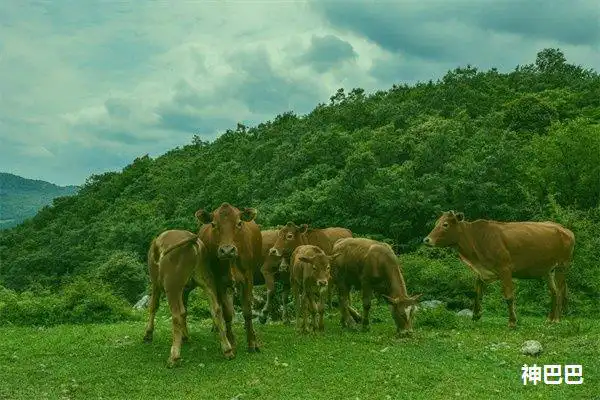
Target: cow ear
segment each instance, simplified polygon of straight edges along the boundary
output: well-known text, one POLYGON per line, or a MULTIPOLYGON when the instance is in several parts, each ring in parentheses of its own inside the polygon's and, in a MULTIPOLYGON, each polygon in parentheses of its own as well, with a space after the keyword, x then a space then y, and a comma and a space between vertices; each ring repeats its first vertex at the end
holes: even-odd
POLYGON ((195 216, 198 221, 204 224, 210 223, 211 222, 213 218, 212 213, 207 212, 203 209, 200 209, 196 211, 195 216))
POLYGON ((332 254, 328 256, 329 260, 331 261, 335 259, 336 258, 342 254, 339 252, 332 254))
POLYGON ((389 303, 393 304, 397 304, 401 301, 400 300, 399 298, 393 298, 384 294, 382 295, 389 303))
POLYGON ((423 295, 421 294, 416 294, 418 295, 414 295, 408 298, 407 301, 410 305, 414 305, 418 303, 418 299, 423 295))
POLYGON ((464 213, 460 212, 458 213, 455 214, 455 215, 458 221, 463 221, 464 219, 464 213))
POLYGON ((257 209, 253 208, 245 208, 242 212, 240 218, 242 221, 247 222, 253 221, 256 217, 257 213, 257 209))
POLYGON ((306 233, 308 230, 308 225, 306 224, 302 224, 299 228, 299 232, 302 233, 306 233))

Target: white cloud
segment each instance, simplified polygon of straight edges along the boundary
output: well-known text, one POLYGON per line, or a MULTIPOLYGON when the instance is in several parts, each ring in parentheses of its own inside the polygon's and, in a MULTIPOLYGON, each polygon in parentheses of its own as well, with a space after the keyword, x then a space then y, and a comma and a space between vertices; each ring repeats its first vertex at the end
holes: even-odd
MULTIPOLYGON (((476 10, 460 18, 450 12, 433 12, 425 19, 423 7, 408 1, 403 9, 425 33, 421 40, 433 53, 428 61, 399 52, 390 52, 389 42, 377 42, 386 36, 372 30, 343 26, 331 14, 337 9, 348 11, 359 3, 327 3, 328 13, 323 13, 311 1, 213 2, 64 2, 6 2, 0 17, 0 148, 0 169, 64 184, 81 184, 89 174, 122 167, 136 157, 147 152, 153 156, 189 142, 195 132, 209 138, 240 121, 256 123, 289 109, 306 113, 319 102, 327 101, 337 88, 361 87, 368 91, 386 88, 399 81, 437 78, 456 65, 436 59, 437 41, 456 48, 439 50, 438 59, 459 49, 461 62, 486 68, 498 66, 510 69, 516 65, 534 61, 536 51, 544 47, 559 47, 564 50, 569 61, 600 68, 600 54, 597 46, 568 44, 549 38, 549 31, 539 24, 529 38, 523 29, 511 33, 510 20, 490 24, 495 30, 482 28, 476 10), (317 69, 302 60, 314 38, 334 35, 351 46, 357 57, 317 69), (460 32, 472 32, 471 39, 461 39, 460 32), (455 36, 445 34, 451 26, 455 36), (491 43, 498 47, 490 51, 491 43)), ((377 5, 379 16, 388 14, 383 21, 374 20, 375 27, 384 29, 399 11, 394 4, 377 5)), ((564 25, 560 31, 561 37, 574 40, 581 37, 580 28, 572 36, 564 25)), ((491 21, 489 12, 482 21, 491 21)))

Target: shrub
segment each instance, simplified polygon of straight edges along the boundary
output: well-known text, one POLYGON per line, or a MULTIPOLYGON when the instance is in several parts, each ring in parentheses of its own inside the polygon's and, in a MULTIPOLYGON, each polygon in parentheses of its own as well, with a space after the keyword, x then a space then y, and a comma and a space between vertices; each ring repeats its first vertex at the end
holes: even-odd
POLYGON ((97 278, 108 285, 114 294, 123 298, 132 304, 139 300, 140 295, 147 289, 149 280, 146 270, 146 266, 139 261, 139 259, 135 253, 126 251, 116 251, 111 253, 107 260, 99 266, 95 274, 97 278))

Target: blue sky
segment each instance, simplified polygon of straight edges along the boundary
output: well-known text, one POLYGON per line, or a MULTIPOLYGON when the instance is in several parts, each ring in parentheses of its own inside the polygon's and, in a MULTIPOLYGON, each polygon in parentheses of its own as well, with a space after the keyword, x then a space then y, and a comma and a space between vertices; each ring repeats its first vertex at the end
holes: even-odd
POLYGON ((538 0, 418 1, 377 2, 373 1, 210 1, 54 1, 7 1, 0 15, 0 171, 61 184, 82 184, 90 174, 120 169, 146 152, 153 157, 190 142, 195 133, 209 141, 238 121, 252 125, 289 110, 302 114, 310 111, 320 102, 326 102, 339 87, 361 87, 368 91, 389 88, 391 84, 441 78, 447 70, 469 64, 484 70, 494 66, 505 72, 519 64, 533 63, 538 50, 549 47, 562 49, 569 62, 600 70, 600 4, 597 0, 543 1, 538 0))

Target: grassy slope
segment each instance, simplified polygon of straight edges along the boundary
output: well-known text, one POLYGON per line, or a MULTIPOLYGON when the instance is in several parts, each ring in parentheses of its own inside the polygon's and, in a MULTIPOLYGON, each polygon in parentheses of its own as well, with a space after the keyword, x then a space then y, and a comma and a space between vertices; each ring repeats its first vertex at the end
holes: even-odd
POLYGON ((51 328, 0 328, 0 398, 28 399, 59 398, 86 399, 98 398, 139 399, 159 398, 230 399, 237 395, 244 399, 401 399, 496 398, 593 399, 600 395, 600 322, 587 319, 568 319, 557 325, 547 326, 540 317, 522 317, 517 332, 508 332, 505 317, 485 315, 480 323, 461 320, 456 330, 417 326, 414 338, 400 340, 392 338, 391 319, 382 307, 374 312, 385 322, 374 324, 370 333, 340 331, 336 314, 327 320, 325 334, 298 335, 289 327, 278 325, 256 326, 264 345, 261 354, 246 354, 243 324, 237 324, 235 329, 240 347, 236 360, 226 361, 220 354, 217 340, 207 322, 190 321, 191 341, 182 348, 183 363, 180 368, 167 369, 166 362, 170 346, 170 323, 163 315, 158 320, 153 344, 142 344, 144 322, 81 326, 62 326, 51 328), (524 386, 520 378, 522 364, 583 364, 584 385, 524 386), (544 347, 544 353, 537 359, 521 355, 519 349, 524 340, 538 339, 544 347), (489 346, 503 342, 508 346, 495 348, 489 346))

